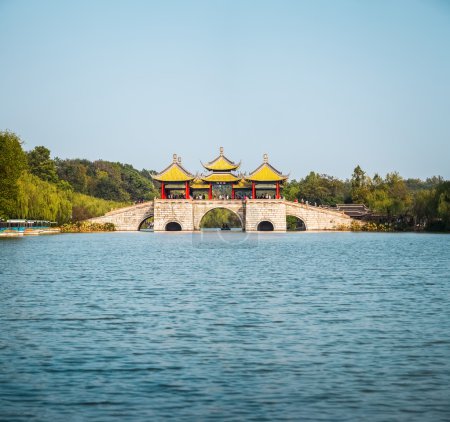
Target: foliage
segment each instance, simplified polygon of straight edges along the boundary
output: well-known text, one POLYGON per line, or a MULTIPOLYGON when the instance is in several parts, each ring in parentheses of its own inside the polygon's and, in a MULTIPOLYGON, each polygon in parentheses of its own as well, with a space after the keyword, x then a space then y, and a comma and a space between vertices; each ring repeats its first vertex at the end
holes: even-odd
POLYGON ((16 216, 16 200, 18 192, 18 187, 17 183, 22 173, 27 167, 27 161, 26 156, 22 149, 22 142, 18 136, 8 131, 0 132, 0 217, 5 219, 16 216))
POLYGON ((366 182, 364 191, 359 190, 360 199, 374 211, 388 216, 399 215, 404 215, 409 209, 412 202, 412 198, 411 194, 408 190, 404 180, 400 177, 398 173, 388 173, 384 179, 377 175, 376 175, 372 181, 370 179, 366 182))
POLYGON ((304 223, 298 218, 294 216, 288 215, 286 217, 286 225, 287 231, 294 231, 305 230, 304 223))
POLYGON ((420 179, 414 178, 410 178, 405 180, 405 184, 410 192, 414 193, 419 191, 428 190, 435 188, 443 182, 444 182, 443 178, 439 176, 432 176, 434 177, 428 178, 424 181, 420 179))
POLYGON ((124 207, 130 204, 126 202, 119 202, 107 200, 96 198, 86 195, 80 193, 74 192, 72 195, 72 221, 80 221, 99 216, 103 215, 108 212, 118 208, 124 207))
POLYGON ((52 160, 48 149, 41 145, 26 153, 22 150, 22 142, 18 136, 9 132, 0 132, 0 218, 30 218, 56 221, 60 223, 82 220, 102 215, 113 209, 129 205, 131 199, 149 199, 154 197, 155 190, 151 181, 150 171, 145 170, 139 172, 129 165, 103 161, 91 162, 87 160, 52 160), (92 196, 84 194, 89 192, 92 196))
POLYGON ((98 232, 108 232, 115 231, 115 227, 113 223, 95 223, 84 221, 83 222, 69 223, 65 224, 60 227, 62 233, 77 233, 98 232))
POLYGON ((154 227, 154 217, 152 216, 150 217, 149 217, 142 222, 140 227, 139 230, 146 230, 153 229, 154 227))
POLYGON ((315 203, 319 205, 335 205, 338 203, 343 203, 349 195, 349 187, 347 183, 328 175, 311 172, 305 178, 297 181, 295 179, 285 185, 283 189, 283 195, 286 199, 291 200, 297 199, 299 201, 303 200, 308 201, 313 204, 315 203))
POLYGON ((57 185, 53 183, 47 182, 25 171, 18 180, 18 190, 16 211, 15 216, 19 218, 26 218, 41 219, 65 223, 71 221, 78 221, 102 215, 116 208, 123 207, 129 205, 128 203, 120 203, 87 196, 79 193, 75 193, 64 184, 57 185))
POLYGON ((73 188, 77 192, 86 194, 100 198, 117 201, 133 201, 152 200, 158 193, 153 184, 151 177, 152 172, 147 170, 138 171, 129 164, 116 163, 100 160, 92 162, 87 160, 73 159, 63 160, 59 159, 55 159, 58 174, 59 178, 68 182, 73 188))
POLYGON ((435 201, 437 201, 437 215, 441 223, 440 225, 440 229, 446 231, 450 231, 450 181, 443 182, 436 188, 435 195, 435 201))
POLYGON ((369 232, 392 232, 394 229, 392 225, 388 223, 364 222, 353 220, 349 225, 341 224, 336 226, 336 230, 340 231, 369 232))
POLYGON ((65 160, 63 161, 57 158, 56 157, 55 162, 57 169, 58 177, 62 180, 64 180, 69 183, 76 192, 88 194, 88 182, 89 178, 87 173, 88 169, 86 163, 89 164, 89 161, 85 160, 65 160))
POLYGON ((27 152, 29 171, 34 175, 45 181, 56 183, 58 179, 55 162, 50 158, 50 150, 43 146, 37 146, 31 151, 27 152))
POLYGON ((18 180, 18 190, 16 212, 16 216, 20 218, 30 218, 47 220, 52 221, 65 222, 70 220, 72 211, 71 196, 71 192, 66 190, 59 189, 57 185, 52 183, 47 182, 25 171, 18 180))
POLYGON ((364 203, 369 192, 370 179, 362 169, 359 165, 354 169, 351 180, 351 198, 353 203, 364 203))
MULTIPOLYGON (((375 174, 371 179, 360 166, 356 166, 350 180, 343 181, 332 177, 311 172, 304 178, 286 183, 283 189, 283 196, 289 200, 308 201, 312 204, 323 205, 334 205, 338 203, 363 203, 384 222, 388 224, 391 229, 403 230, 408 229, 450 231, 450 182, 444 180, 438 176, 428 178, 424 181, 417 179, 404 179, 396 172, 388 173, 385 177, 375 174)), ((352 230, 386 230, 384 223, 378 223, 359 228, 355 226, 352 230)), ((288 222, 288 227, 293 226, 294 222, 288 222)))

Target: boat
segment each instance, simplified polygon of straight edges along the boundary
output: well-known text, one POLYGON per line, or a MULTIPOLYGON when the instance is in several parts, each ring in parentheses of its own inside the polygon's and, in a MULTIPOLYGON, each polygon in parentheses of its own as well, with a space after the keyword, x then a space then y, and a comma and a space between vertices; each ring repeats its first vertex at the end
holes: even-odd
POLYGON ((46 234, 53 234, 60 233, 60 229, 54 226, 58 223, 44 220, 11 219, 6 221, 0 221, 0 236, 3 237, 35 236, 46 234))
POLYGON ((24 233, 22 231, 10 229, 6 229, 4 230, 0 230, 0 237, 22 237, 24 233))

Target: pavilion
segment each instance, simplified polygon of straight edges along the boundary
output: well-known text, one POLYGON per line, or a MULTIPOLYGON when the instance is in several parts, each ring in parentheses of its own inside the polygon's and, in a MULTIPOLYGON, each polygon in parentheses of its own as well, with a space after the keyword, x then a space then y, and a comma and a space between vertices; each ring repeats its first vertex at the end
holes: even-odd
POLYGON ((280 185, 284 184, 288 177, 289 176, 283 174, 272 166, 268 161, 268 154, 264 154, 263 159, 263 163, 248 176, 244 178, 252 184, 252 199, 257 199, 257 190, 269 191, 270 192, 274 191, 274 199, 280 199, 280 185))
POLYGON ((202 163, 203 167, 210 172, 208 175, 201 177, 202 181, 209 184, 209 188, 208 199, 213 199, 213 194, 212 189, 213 185, 220 185, 224 186, 231 185, 231 198, 234 199, 234 195, 233 184, 237 183, 241 178, 234 173, 239 168, 241 163, 235 163, 227 158, 224 154, 223 147, 220 147, 220 152, 218 157, 211 161, 205 164, 202 163))
POLYGON ((158 174, 152 176, 152 178, 160 183, 161 199, 190 199, 190 183, 195 177, 181 165, 181 157, 177 157, 177 154, 173 154, 173 162, 165 169, 158 174), (181 191, 185 193, 175 194, 174 191, 181 191), (178 196, 182 198, 173 198, 178 196))
POLYGON ((194 176, 182 166, 180 157, 173 153, 173 162, 165 169, 152 177, 160 185, 161 199, 217 199, 213 193, 213 186, 217 186, 222 193, 231 187, 231 195, 223 195, 224 199, 267 199, 280 199, 280 188, 288 178, 270 164, 268 160, 268 155, 264 154, 264 161, 260 166, 248 175, 236 174, 241 164, 233 162, 224 155, 223 147, 220 147, 219 156, 207 163, 202 165, 209 173, 194 176), (260 198, 256 195, 259 190, 260 198))

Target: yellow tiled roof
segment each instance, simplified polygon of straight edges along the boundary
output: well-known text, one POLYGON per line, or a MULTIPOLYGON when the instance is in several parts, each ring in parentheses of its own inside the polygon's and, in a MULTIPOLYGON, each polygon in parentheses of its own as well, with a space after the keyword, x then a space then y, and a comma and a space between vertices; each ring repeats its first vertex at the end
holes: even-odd
POLYGON ((158 181, 163 182, 179 182, 190 181, 194 179, 194 176, 185 169, 181 164, 179 158, 177 162, 176 154, 174 154, 173 159, 173 163, 157 175, 153 175, 152 178, 158 181))
POLYGON ((229 171, 238 169, 240 165, 240 163, 236 164, 227 158, 223 155, 223 147, 221 147, 220 150, 220 155, 212 161, 205 164, 201 163, 207 170, 214 171, 229 171))
POLYGON ((206 182, 235 182, 239 180, 239 177, 236 176, 231 173, 212 173, 212 174, 202 177, 202 179, 206 182))
POLYGON ((252 181, 266 182, 279 181, 284 181, 289 177, 284 175, 268 163, 268 159, 267 154, 264 154, 264 162, 254 171, 245 179, 252 181))
POLYGON ((209 188, 209 184, 204 182, 201 178, 197 177, 191 182, 190 187, 193 189, 207 189, 209 188))
POLYGON ((238 183, 234 184, 233 183, 233 188, 238 189, 247 189, 251 188, 251 183, 247 182, 243 177, 242 179, 240 179, 238 183))

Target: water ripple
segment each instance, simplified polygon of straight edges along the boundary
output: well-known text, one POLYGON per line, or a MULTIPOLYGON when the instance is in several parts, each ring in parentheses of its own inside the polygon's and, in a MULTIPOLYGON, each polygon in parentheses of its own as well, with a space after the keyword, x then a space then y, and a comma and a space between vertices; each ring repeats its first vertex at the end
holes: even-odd
POLYGON ((431 421, 450 420, 450 235, 323 233, 256 235, 171 235, 144 233, 112 233, 25 238, 18 242, 0 242, 0 420, 11 421, 85 420, 96 421, 168 420, 187 421, 225 420, 386 421, 431 421))

